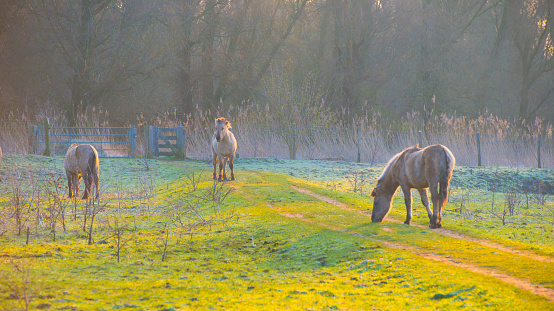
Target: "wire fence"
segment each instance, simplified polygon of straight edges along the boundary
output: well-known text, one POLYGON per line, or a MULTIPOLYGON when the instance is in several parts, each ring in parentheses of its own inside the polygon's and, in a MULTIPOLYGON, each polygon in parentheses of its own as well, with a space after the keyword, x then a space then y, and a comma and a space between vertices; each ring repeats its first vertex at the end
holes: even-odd
MULTIPOLYGON (((359 126, 315 126, 263 124, 242 124, 233 124, 233 131, 238 143, 237 157, 244 158, 261 157, 283 159, 360 161, 371 165, 386 162, 395 154, 410 146, 417 144, 423 147, 433 144, 442 144, 448 147, 454 155, 458 166, 479 166, 497 166, 554 169, 554 140, 552 135, 511 134, 470 133, 466 134, 443 132, 422 132, 411 130, 402 131, 380 130, 370 127, 366 128, 359 126)), ((37 145, 33 146, 33 127, 23 126, 12 128, 4 126, 0 136, 0 145, 4 153, 35 154, 37 145)), ((186 131, 186 157, 199 160, 209 160, 211 156, 211 141, 214 131, 211 126, 187 126, 186 131)), ((143 127, 136 132, 136 143, 133 151, 105 155, 109 156, 127 156, 132 153, 136 156, 146 156, 143 127)), ((110 144, 110 139, 106 138, 105 144, 110 144)), ((65 154, 62 149, 57 154, 65 154)))
MULTIPOLYGON (((498 166, 538 168, 540 156, 540 168, 554 168, 554 138, 540 136, 540 152, 539 148, 539 135, 488 135, 479 133, 463 135, 448 133, 425 133, 413 131, 377 131, 360 127, 347 127, 329 126, 325 127, 287 126, 242 124, 233 126, 233 131, 238 143, 237 155, 244 158, 259 157, 267 157, 281 159, 325 160, 358 161, 371 164, 387 162, 392 156, 410 146, 418 144, 422 147, 434 144, 442 144, 448 147, 455 156, 457 165, 464 166, 498 166)), ((213 129, 188 127, 186 147, 187 157, 205 161, 211 157, 211 143, 213 129)))

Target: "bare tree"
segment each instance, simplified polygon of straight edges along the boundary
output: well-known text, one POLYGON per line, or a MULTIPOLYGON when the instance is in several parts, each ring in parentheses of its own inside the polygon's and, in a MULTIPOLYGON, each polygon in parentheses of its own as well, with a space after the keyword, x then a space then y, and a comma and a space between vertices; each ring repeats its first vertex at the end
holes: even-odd
POLYGON ((156 10, 157 2, 136 2, 130 3, 111 0, 91 0, 69 1, 35 0, 30 2, 29 9, 38 20, 38 35, 48 36, 51 40, 51 44, 45 48, 46 56, 58 65, 51 77, 51 86, 65 106, 66 118, 71 126, 75 126, 79 115, 83 115, 93 108, 100 109, 108 94, 127 91, 135 81, 137 75, 146 75, 163 62, 150 60, 141 53, 136 53, 156 10))
POLYGON ((530 120, 540 112, 546 111, 547 104, 551 102, 551 96, 554 92, 553 76, 554 64, 554 42, 552 42, 552 16, 553 4, 551 0, 531 1, 510 1, 508 5, 509 23, 509 30, 518 54, 518 73, 520 77, 521 85, 519 97, 519 120, 530 120), (535 86, 545 82, 547 86, 543 92, 536 92, 535 86), (539 98, 532 95, 536 93, 540 93, 539 98))

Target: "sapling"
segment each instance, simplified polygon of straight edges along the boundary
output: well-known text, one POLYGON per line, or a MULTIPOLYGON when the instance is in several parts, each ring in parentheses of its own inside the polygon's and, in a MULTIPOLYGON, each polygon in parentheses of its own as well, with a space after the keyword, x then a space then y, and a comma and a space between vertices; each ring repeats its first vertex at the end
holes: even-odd
POLYGON ((521 194, 515 191, 512 192, 509 192, 504 194, 505 198, 505 205, 506 207, 507 205, 510 216, 514 216, 515 210, 521 203, 521 194))
POLYGON ((512 199, 507 199, 510 198, 510 195, 506 196, 506 193, 505 195, 505 200, 504 207, 502 211, 503 212, 494 212, 494 210, 491 211, 491 214, 501 220, 503 225, 507 225, 505 224, 508 223, 506 216, 508 216, 508 212, 506 211, 506 207, 510 208, 508 205, 511 204, 510 201, 512 199))
POLYGON ((185 193, 187 194, 196 191, 201 180, 201 175, 196 175, 194 170, 191 172, 186 174, 186 178, 188 179, 188 183, 186 185, 186 189, 185 193))
POLYGON ((85 219, 83 229, 87 235, 88 244, 92 246, 93 236, 94 222, 96 215, 103 211, 106 206, 106 204, 104 204, 101 208, 98 204, 94 205, 94 200, 95 199, 91 198, 87 200, 85 207, 85 219), (87 229, 86 225, 87 213, 88 215, 90 211, 90 223, 87 229))
POLYGON ((12 204, 14 208, 14 213, 13 213, 16 223, 17 231, 19 232, 16 234, 20 236, 23 225, 23 211, 21 196, 22 196, 20 187, 18 182, 13 182, 12 185, 12 204))
POLYGON ((120 257, 121 251, 124 247, 127 241, 122 241, 122 236, 123 230, 124 229, 119 226, 119 222, 117 218, 115 218, 114 229, 114 236, 116 240, 116 254, 118 264, 120 261, 120 257))
POLYGON ((366 185, 368 182, 368 175, 366 172, 360 171, 356 171, 352 172, 346 173, 346 178, 347 180, 350 184, 352 188, 351 188, 353 192, 358 192, 361 194, 363 193, 363 189, 366 185))
POLYGON ((545 192, 543 188, 544 186, 544 181, 536 181, 535 184, 535 192, 533 193, 534 201, 536 201, 538 205, 545 205, 548 195, 546 191, 545 192))
POLYGON ((169 229, 167 228, 167 224, 164 225, 166 235, 164 244, 164 248, 161 261, 164 262, 166 258, 166 254, 168 241, 169 235, 169 229))

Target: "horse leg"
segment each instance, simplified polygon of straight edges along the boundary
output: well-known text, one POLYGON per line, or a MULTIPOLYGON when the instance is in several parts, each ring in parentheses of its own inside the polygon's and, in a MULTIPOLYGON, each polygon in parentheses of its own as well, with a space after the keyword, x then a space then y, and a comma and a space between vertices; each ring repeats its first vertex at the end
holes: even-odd
POLYGON ((418 190, 420 195, 421 200, 427 211, 430 222, 433 214, 429 206, 429 201, 428 194, 426 189, 420 189, 422 190, 418 190))
POLYGON ((440 218, 439 213, 440 207, 438 197, 439 197, 438 188, 438 183, 430 183, 431 201, 432 199, 433 209, 433 214, 431 218, 430 224, 430 228, 440 228, 441 226, 440 218))
POLYGON ((224 181, 228 181, 226 174, 226 168, 228 159, 226 158, 224 158, 223 161, 223 179, 224 181))
POLYGON ((217 162, 217 158, 218 158, 216 154, 214 154, 216 153, 212 154, 213 170, 213 180, 217 180, 216 169, 217 162))
POLYGON ((69 198, 72 198, 73 196, 73 186, 74 178, 72 173, 67 172, 66 175, 68 183, 69 193, 69 198))
POLYGON ((235 180, 234 169, 234 154, 230 156, 229 161, 229 167, 231 171, 231 179, 229 180, 233 181, 235 180))
POLYGON ((223 174, 222 176, 224 169, 224 164, 223 159, 219 159, 218 162, 219 160, 219 176, 218 181, 221 182, 223 181, 223 174))
POLYGON ((74 192, 74 196, 78 197, 80 187, 81 179, 81 174, 79 173, 75 175, 74 185, 73 186, 74 192))
POLYGON ((96 185, 96 195, 95 199, 98 199, 99 197, 99 177, 97 173, 96 172, 93 176, 95 187, 96 185))
POLYGON ((437 227, 438 228, 442 227, 442 213, 443 209, 447 202, 447 197, 444 196, 439 193, 437 200, 438 208, 437 227))
POLYGON ((411 188, 410 188, 406 186, 401 186, 404 196, 406 208, 406 219, 404 223, 405 224, 409 225, 411 223, 412 215, 412 205, 411 188))
POLYGON ((83 179, 85 184, 85 190, 82 199, 88 199, 90 195, 92 179, 89 173, 86 173, 86 174, 83 179))

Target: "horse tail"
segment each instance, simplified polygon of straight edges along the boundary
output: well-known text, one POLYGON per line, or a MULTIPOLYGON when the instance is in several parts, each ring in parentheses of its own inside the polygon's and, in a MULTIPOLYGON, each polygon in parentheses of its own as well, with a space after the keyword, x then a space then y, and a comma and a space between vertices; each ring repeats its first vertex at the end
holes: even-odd
POLYGON ((451 173, 452 169, 451 168, 452 162, 451 164, 445 150, 443 150, 440 156, 440 160, 439 187, 439 200, 444 202, 444 205, 448 199, 448 192, 449 182, 451 177, 451 173))
POLYGON ((90 183, 90 189, 91 193, 90 193, 92 196, 93 183, 96 188, 96 192, 98 195, 99 189, 99 184, 98 175, 99 173, 97 164, 98 162, 98 157, 97 152, 92 151, 90 155, 88 161, 88 176, 90 183))

